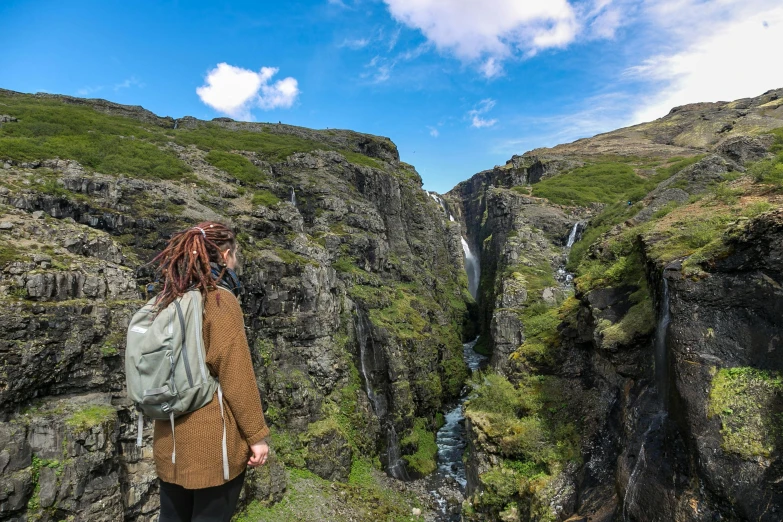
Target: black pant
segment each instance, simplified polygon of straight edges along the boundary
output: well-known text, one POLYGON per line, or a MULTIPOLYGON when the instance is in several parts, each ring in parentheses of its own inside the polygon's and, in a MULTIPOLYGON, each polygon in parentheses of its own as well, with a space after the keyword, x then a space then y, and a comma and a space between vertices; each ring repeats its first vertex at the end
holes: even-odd
POLYGON ((235 511, 246 473, 243 471, 240 475, 223 485, 200 489, 186 489, 178 485, 160 481, 160 513, 159 522, 230 522, 235 511))

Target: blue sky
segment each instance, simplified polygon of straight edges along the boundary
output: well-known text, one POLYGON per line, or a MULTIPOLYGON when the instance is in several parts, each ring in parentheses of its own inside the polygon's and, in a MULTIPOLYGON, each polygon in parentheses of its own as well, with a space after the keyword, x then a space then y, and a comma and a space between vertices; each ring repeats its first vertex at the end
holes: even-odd
POLYGON ((690 102, 726 100, 755 95, 783 85, 783 70, 769 61, 783 46, 783 7, 779 0, 335 0, 272 2, 69 2, 4 0, 0 5, 0 49, 0 87, 25 92, 46 91, 144 106, 157 114, 208 119, 224 115, 257 121, 276 121, 316 128, 346 128, 390 137, 398 145, 403 160, 415 165, 428 189, 443 193, 473 174, 536 147, 549 146, 665 115, 672 106, 690 102))

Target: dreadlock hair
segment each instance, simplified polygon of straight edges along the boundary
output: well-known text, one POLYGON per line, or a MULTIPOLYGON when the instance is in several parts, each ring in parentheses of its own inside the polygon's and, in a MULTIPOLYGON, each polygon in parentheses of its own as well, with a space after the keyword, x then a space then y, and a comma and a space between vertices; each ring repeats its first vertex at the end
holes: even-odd
MULTIPOLYGON (((204 296, 212 289, 216 289, 217 285, 211 271, 210 263, 225 265, 222 254, 227 249, 236 252, 236 237, 233 231, 221 223, 208 221, 174 234, 169 241, 163 251, 152 260, 150 264, 158 264, 157 271, 161 281, 163 281, 163 290, 159 293, 156 305, 159 310, 163 309, 190 289, 199 289, 204 296)), ((218 278, 224 275, 226 267, 224 266, 218 278)))

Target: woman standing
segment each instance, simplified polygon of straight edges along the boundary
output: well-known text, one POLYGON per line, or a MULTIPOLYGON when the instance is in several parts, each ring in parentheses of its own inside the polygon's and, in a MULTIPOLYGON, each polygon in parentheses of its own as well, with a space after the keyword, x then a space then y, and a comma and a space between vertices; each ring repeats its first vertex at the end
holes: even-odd
POLYGON ((172 237, 163 251, 155 258, 163 288, 157 299, 161 310, 190 289, 198 289, 203 296, 204 312, 202 329, 207 366, 222 388, 223 402, 221 406, 217 392, 209 404, 200 409, 175 419, 175 431, 167 421, 156 421, 154 433, 154 458, 160 483, 160 522, 229 522, 234 513, 243 483, 246 467, 264 465, 268 454, 267 438, 269 431, 265 422, 244 328, 243 316, 238 299, 239 282, 234 271, 237 261, 237 245, 235 235, 226 225, 214 222, 203 222, 172 237), (223 447, 224 425, 221 408, 225 416, 225 439, 228 461, 228 481, 224 479, 223 447), (176 463, 171 457, 176 444, 176 463))

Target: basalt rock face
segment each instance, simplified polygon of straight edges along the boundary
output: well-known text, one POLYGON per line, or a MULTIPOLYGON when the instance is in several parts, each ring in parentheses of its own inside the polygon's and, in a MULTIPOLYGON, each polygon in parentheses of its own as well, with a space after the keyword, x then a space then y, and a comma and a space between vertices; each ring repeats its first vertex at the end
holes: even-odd
POLYGON ((94 118, 105 132, 114 125, 131 125, 140 136, 158 135, 156 147, 188 174, 183 178, 163 179, 96 171, 69 157, 27 158, 3 148, 0 170, 0 342, 2 373, 0 380, 0 520, 157 520, 157 485, 151 455, 151 425, 145 427, 143 448, 136 447, 135 414, 125 396, 123 370, 125 331, 131 314, 141 306, 153 274, 146 264, 174 232, 210 218, 231 224, 238 233, 246 329, 268 422, 272 428, 273 457, 267 466, 248 475, 242 502, 277 502, 286 490, 286 466, 306 468, 329 480, 347 481, 353 462, 380 460, 384 467, 406 466, 405 454, 419 450, 414 442, 391 448, 389 432, 404 441, 419 418, 432 428, 435 413, 460 390, 467 372, 462 359, 462 333, 469 297, 462 259, 459 228, 425 192, 413 167, 400 162, 395 147, 388 139, 346 131, 317 131, 281 125, 160 118, 140 108, 66 97, 32 96, 2 91, 10 116, 1 125, 17 125, 36 117, 35 102, 77 111, 73 116, 94 118), (356 324, 359 314, 367 318, 363 342, 377 363, 369 376, 362 369, 356 324), (238 136, 254 141, 266 135, 275 146, 248 147, 241 140, 214 150, 215 138, 229 144, 238 136), (383 397, 387 408, 379 412, 368 396, 368 378, 374 395, 383 397), (243 165, 245 177, 216 160, 215 155, 243 165))
MULTIPOLYGON (((513 158, 504 166, 478 174, 443 197, 462 224, 473 252, 481 258, 482 276, 478 302, 485 348, 492 351, 492 366, 497 374, 478 384, 466 405, 468 443, 466 520, 620 520, 635 521, 780 520, 783 507, 780 458, 783 397, 780 350, 783 303, 782 201, 773 188, 755 184, 745 171, 780 152, 780 140, 764 132, 783 127, 782 91, 777 89, 752 100, 680 107, 661 120, 513 158), (605 162, 604 156, 644 156, 669 166, 673 156, 696 156, 632 205, 605 209, 561 206, 530 196, 530 186, 580 166, 605 162), (553 281, 568 254, 562 250, 571 225, 584 219, 591 245, 583 247, 575 287, 570 289, 553 281), (697 229, 708 236, 694 240, 697 229)), ((635 171, 645 177, 646 167, 641 164, 635 171)))

